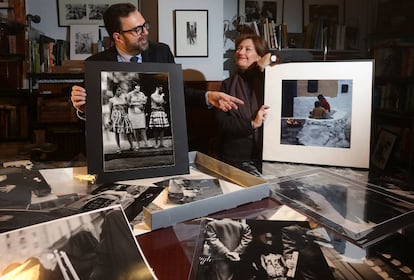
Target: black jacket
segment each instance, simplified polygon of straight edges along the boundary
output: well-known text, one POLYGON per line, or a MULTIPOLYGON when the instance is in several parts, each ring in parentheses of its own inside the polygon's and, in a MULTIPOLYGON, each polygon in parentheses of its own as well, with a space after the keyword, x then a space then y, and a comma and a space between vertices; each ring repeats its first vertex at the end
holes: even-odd
MULTIPOLYGON (((142 58, 143 62, 164 63, 175 63, 174 58, 169 46, 163 43, 150 43, 148 50, 144 51, 142 54, 142 58)), ((187 106, 191 106, 202 107, 207 108, 205 97, 205 91, 184 87, 185 102, 187 106)), ((104 51, 91 56, 85 60, 89 61, 117 61, 117 57, 118 53, 115 47, 112 47, 104 51)))

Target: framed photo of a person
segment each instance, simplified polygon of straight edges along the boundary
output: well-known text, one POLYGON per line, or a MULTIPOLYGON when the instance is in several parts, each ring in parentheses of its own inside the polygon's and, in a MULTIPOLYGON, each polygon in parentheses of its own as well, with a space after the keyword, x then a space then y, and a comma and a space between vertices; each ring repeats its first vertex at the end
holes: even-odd
POLYGON ((88 93, 88 98, 86 114, 86 121, 88 165, 88 174, 97 175, 97 182, 114 182, 114 181, 185 174, 189 173, 189 166, 186 124, 181 66, 176 64, 144 63, 126 63, 85 61, 85 86, 88 93))
POLYGON ((140 0, 88 0, 84 1, 80 0, 57 0, 58 18, 59 26, 79 25, 83 25, 88 24, 95 25, 104 26, 103 19, 103 14, 106 9, 113 4, 120 3, 130 3, 134 5, 140 10, 140 0))
POLYGON ((343 24, 345 16, 344 8, 344 4, 345 0, 303 0, 303 23, 305 27, 312 21, 317 20, 323 17, 325 21, 336 24, 343 24))
POLYGON ((97 42, 99 38, 99 26, 95 25, 74 25, 70 27, 70 60, 84 60, 93 54, 92 48, 92 44, 97 42))
POLYGON ((397 136, 391 132, 384 129, 381 129, 379 133, 377 141, 376 141, 371 160, 373 165, 377 167, 377 168, 384 169, 386 166, 397 138, 397 136))
POLYGON ((208 10, 174 10, 175 36, 175 57, 208 57, 208 10))
POLYGON ((362 61, 324 62, 294 62, 267 67, 265 71, 265 104, 270 106, 264 126, 263 147, 263 160, 337 166, 342 166, 362 168, 369 168, 370 153, 371 108, 373 65, 373 60, 360 60, 362 61))
POLYGON ((272 19, 276 24, 283 24, 283 10, 284 0, 238 0, 238 12, 239 16, 243 17, 244 21, 247 22, 259 21, 264 18, 267 18, 271 23, 272 19))

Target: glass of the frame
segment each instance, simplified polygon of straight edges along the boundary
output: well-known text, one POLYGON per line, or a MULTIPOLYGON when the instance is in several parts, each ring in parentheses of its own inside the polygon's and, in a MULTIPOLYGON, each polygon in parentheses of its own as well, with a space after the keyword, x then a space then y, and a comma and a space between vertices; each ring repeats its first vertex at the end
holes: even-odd
POLYGON ((174 64, 146 63, 125 63, 86 61, 85 66, 85 85, 88 95, 86 122, 87 137, 88 173, 97 175, 97 182, 111 182, 123 180, 184 174, 189 173, 188 147, 181 66, 174 64))
POLYGON ((369 246, 409 225, 413 219, 414 211, 414 204, 402 195, 395 194, 386 189, 376 185, 349 179, 321 168, 317 168, 276 179, 271 184, 271 196, 278 201, 317 221, 322 225, 327 227, 349 240, 362 247, 369 246))

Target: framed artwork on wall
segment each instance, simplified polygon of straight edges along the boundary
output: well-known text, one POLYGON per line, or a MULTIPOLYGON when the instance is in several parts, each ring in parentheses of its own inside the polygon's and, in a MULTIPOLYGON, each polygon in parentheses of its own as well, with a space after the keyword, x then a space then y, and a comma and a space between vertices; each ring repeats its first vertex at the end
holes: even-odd
POLYGON ((174 10, 175 34, 175 57, 208 57, 208 10, 174 10))
POLYGON ((373 61, 368 60, 364 61, 328 62, 294 62, 266 68, 265 83, 265 104, 271 106, 264 126, 263 147, 263 160, 349 167, 369 168, 370 156, 371 107, 372 91, 373 61))
POLYGON ((105 183, 124 180, 185 174, 189 173, 188 148, 181 65, 175 64, 147 63, 126 63, 85 61, 85 86, 88 92, 96 93, 88 97, 86 119, 86 139, 88 159, 88 173, 97 176, 97 182, 105 183))
POLYGON ((397 135, 396 135, 389 131, 384 129, 381 129, 379 133, 378 138, 375 144, 372 157, 372 164, 378 168, 383 169, 385 168, 387 164, 393 148, 397 138, 397 135))
POLYGON ((103 19, 103 14, 106 9, 113 4, 120 3, 130 3, 134 5, 140 10, 140 0, 88 0, 84 1, 80 0, 57 0, 58 20, 59 26, 80 25, 95 25, 104 26, 103 19))
POLYGON ((238 14, 242 17, 245 22, 259 21, 262 19, 266 18, 270 21, 274 20, 275 24, 283 24, 283 10, 284 0, 266 0, 268 1, 260 0, 238 0, 238 14))
POLYGON ((345 9, 344 4, 345 0, 303 0, 303 23, 305 27, 312 21, 324 17, 326 21, 337 24, 343 24, 345 16, 345 9))
POLYGON ((92 49, 92 44, 97 42, 99 38, 99 26, 95 25, 74 25, 70 27, 70 60, 83 60, 92 55, 93 54, 92 49))

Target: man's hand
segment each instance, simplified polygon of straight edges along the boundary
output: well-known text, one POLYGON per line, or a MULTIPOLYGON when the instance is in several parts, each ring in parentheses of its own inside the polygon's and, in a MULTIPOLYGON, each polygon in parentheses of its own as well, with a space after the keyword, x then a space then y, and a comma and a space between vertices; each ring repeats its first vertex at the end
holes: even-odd
POLYGON ((71 98, 72 104, 74 108, 81 112, 85 112, 86 96, 86 90, 82 87, 75 85, 73 87, 72 85, 71 98))
POLYGON ((237 110, 238 108, 237 104, 244 104, 243 100, 239 99, 235 97, 222 92, 214 91, 208 91, 207 96, 209 104, 225 112, 226 112, 233 109, 237 110))

